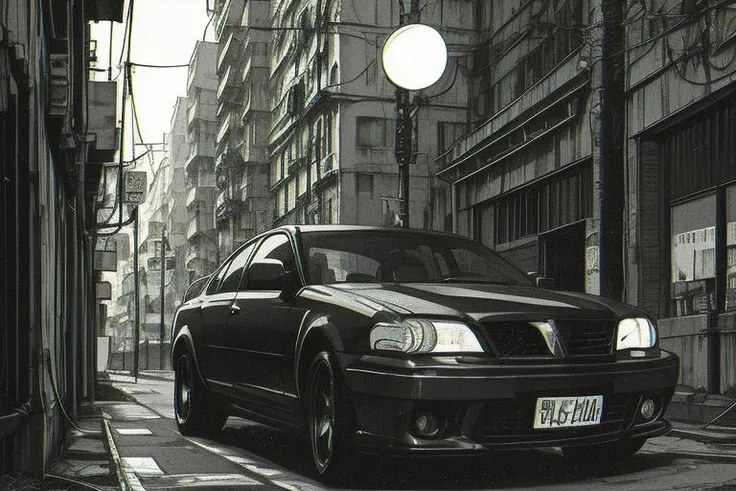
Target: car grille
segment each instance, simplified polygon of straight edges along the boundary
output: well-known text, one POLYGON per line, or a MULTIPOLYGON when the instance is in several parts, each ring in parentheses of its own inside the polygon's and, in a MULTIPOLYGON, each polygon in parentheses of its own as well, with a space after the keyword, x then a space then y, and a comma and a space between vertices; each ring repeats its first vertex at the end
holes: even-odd
POLYGON ((609 355, 612 351, 613 338, 616 326, 615 321, 605 321, 597 320, 593 321, 585 320, 555 320, 555 324, 562 339, 568 356, 584 356, 609 355))
POLYGON ((558 429, 534 429, 533 424, 536 405, 536 398, 528 397, 511 400, 495 401, 490 401, 482 405, 474 425, 473 439, 483 443, 491 444, 508 443, 526 443, 547 442, 614 433, 627 427, 633 420, 639 398, 639 394, 618 394, 604 397, 604 407, 600 425, 558 429))
MULTIPOLYGON (((555 319, 554 323, 568 357, 581 357, 610 355, 612 351, 614 334, 616 325, 614 321, 555 319)), ((501 357, 549 357, 553 356, 541 332, 527 321, 501 321, 484 323, 487 334, 501 357)))
POLYGON ((489 336, 493 344, 501 357, 547 356, 552 356, 552 355, 542 335, 537 328, 524 321, 511 321, 505 322, 489 323, 485 325, 489 336))

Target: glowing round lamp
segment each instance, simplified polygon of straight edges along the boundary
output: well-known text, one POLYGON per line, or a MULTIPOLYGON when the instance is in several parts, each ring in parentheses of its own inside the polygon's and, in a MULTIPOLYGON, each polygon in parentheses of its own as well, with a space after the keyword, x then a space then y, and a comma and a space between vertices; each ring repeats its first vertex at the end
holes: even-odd
POLYGON ((436 30, 429 26, 421 24, 410 24, 401 27, 395 31, 387 38, 382 51, 382 58, 383 68, 388 78, 394 85, 409 90, 420 90, 428 87, 437 82, 444 72, 447 62, 447 48, 443 38, 436 30))

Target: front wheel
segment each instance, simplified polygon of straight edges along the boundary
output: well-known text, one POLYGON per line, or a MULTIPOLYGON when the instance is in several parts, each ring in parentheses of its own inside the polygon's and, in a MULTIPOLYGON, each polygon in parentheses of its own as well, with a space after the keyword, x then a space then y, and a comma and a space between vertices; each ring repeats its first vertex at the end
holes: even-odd
POLYGON ((307 411, 309 426, 309 437, 314 465, 318 478, 327 483, 337 483, 346 479, 349 466, 353 456, 353 450, 348 440, 348 430, 350 423, 347 396, 334 358, 328 352, 324 351, 317 354, 313 360, 309 369, 307 411))
POLYGON ((611 442, 595 445, 589 445, 570 447, 565 447, 562 449, 565 459, 575 462, 619 462, 631 459, 635 453, 639 451, 647 439, 640 438, 638 439, 624 440, 615 442, 611 442))
POLYGON ((188 353, 182 353, 177 357, 175 365, 174 396, 174 411, 177 425, 181 434, 189 436, 212 436, 221 430, 227 418, 225 414, 215 408, 211 400, 207 400, 207 391, 197 375, 192 356, 188 353))

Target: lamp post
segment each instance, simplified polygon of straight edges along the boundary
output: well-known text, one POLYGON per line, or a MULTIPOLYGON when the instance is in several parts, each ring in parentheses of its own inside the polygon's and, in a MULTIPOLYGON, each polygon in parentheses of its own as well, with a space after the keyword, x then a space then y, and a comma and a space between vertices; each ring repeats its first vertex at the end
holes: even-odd
POLYGON ((164 369, 164 347, 165 325, 165 316, 164 312, 165 308, 165 288, 164 288, 166 268, 166 242, 167 244, 165 233, 166 227, 164 223, 161 234, 161 241, 160 288, 160 322, 159 345, 159 365, 160 369, 164 369))
POLYGON ((400 27, 388 36, 382 51, 383 68, 389 81, 396 86, 397 114, 395 140, 395 154, 399 170, 399 187, 398 192, 401 203, 401 213, 400 222, 403 227, 409 227, 409 167, 413 161, 412 128, 412 118, 416 109, 410 100, 410 91, 422 90, 436 83, 444 72, 447 62, 447 49, 443 37, 432 27, 418 23, 406 23, 407 19, 413 22, 418 20, 418 0, 411 0, 411 10, 406 14, 400 0, 400 27))

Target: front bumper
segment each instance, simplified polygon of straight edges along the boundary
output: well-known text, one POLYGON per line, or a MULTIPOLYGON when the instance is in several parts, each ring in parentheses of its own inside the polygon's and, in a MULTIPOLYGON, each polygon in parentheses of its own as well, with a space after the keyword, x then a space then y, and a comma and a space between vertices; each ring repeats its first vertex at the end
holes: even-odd
POLYGON ((658 358, 634 358, 595 363, 498 364, 494 362, 443 357, 415 360, 368 355, 363 356, 339 355, 356 422, 355 443, 363 447, 414 453, 457 453, 482 451, 497 448, 530 448, 584 445, 635 438, 646 438, 666 433, 671 427, 663 418, 678 378, 679 361, 676 355, 662 351, 658 358), (532 429, 537 397, 589 396, 604 395, 604 406, 600 425, 572 428, 532 429), (420 436, 413 425, 420 413, 433 413, 440 423, 440 431, 431 437, 420 436), (654 416, 646 420, 638 413, 643 399, 652 399, 657 403, 654 416))

